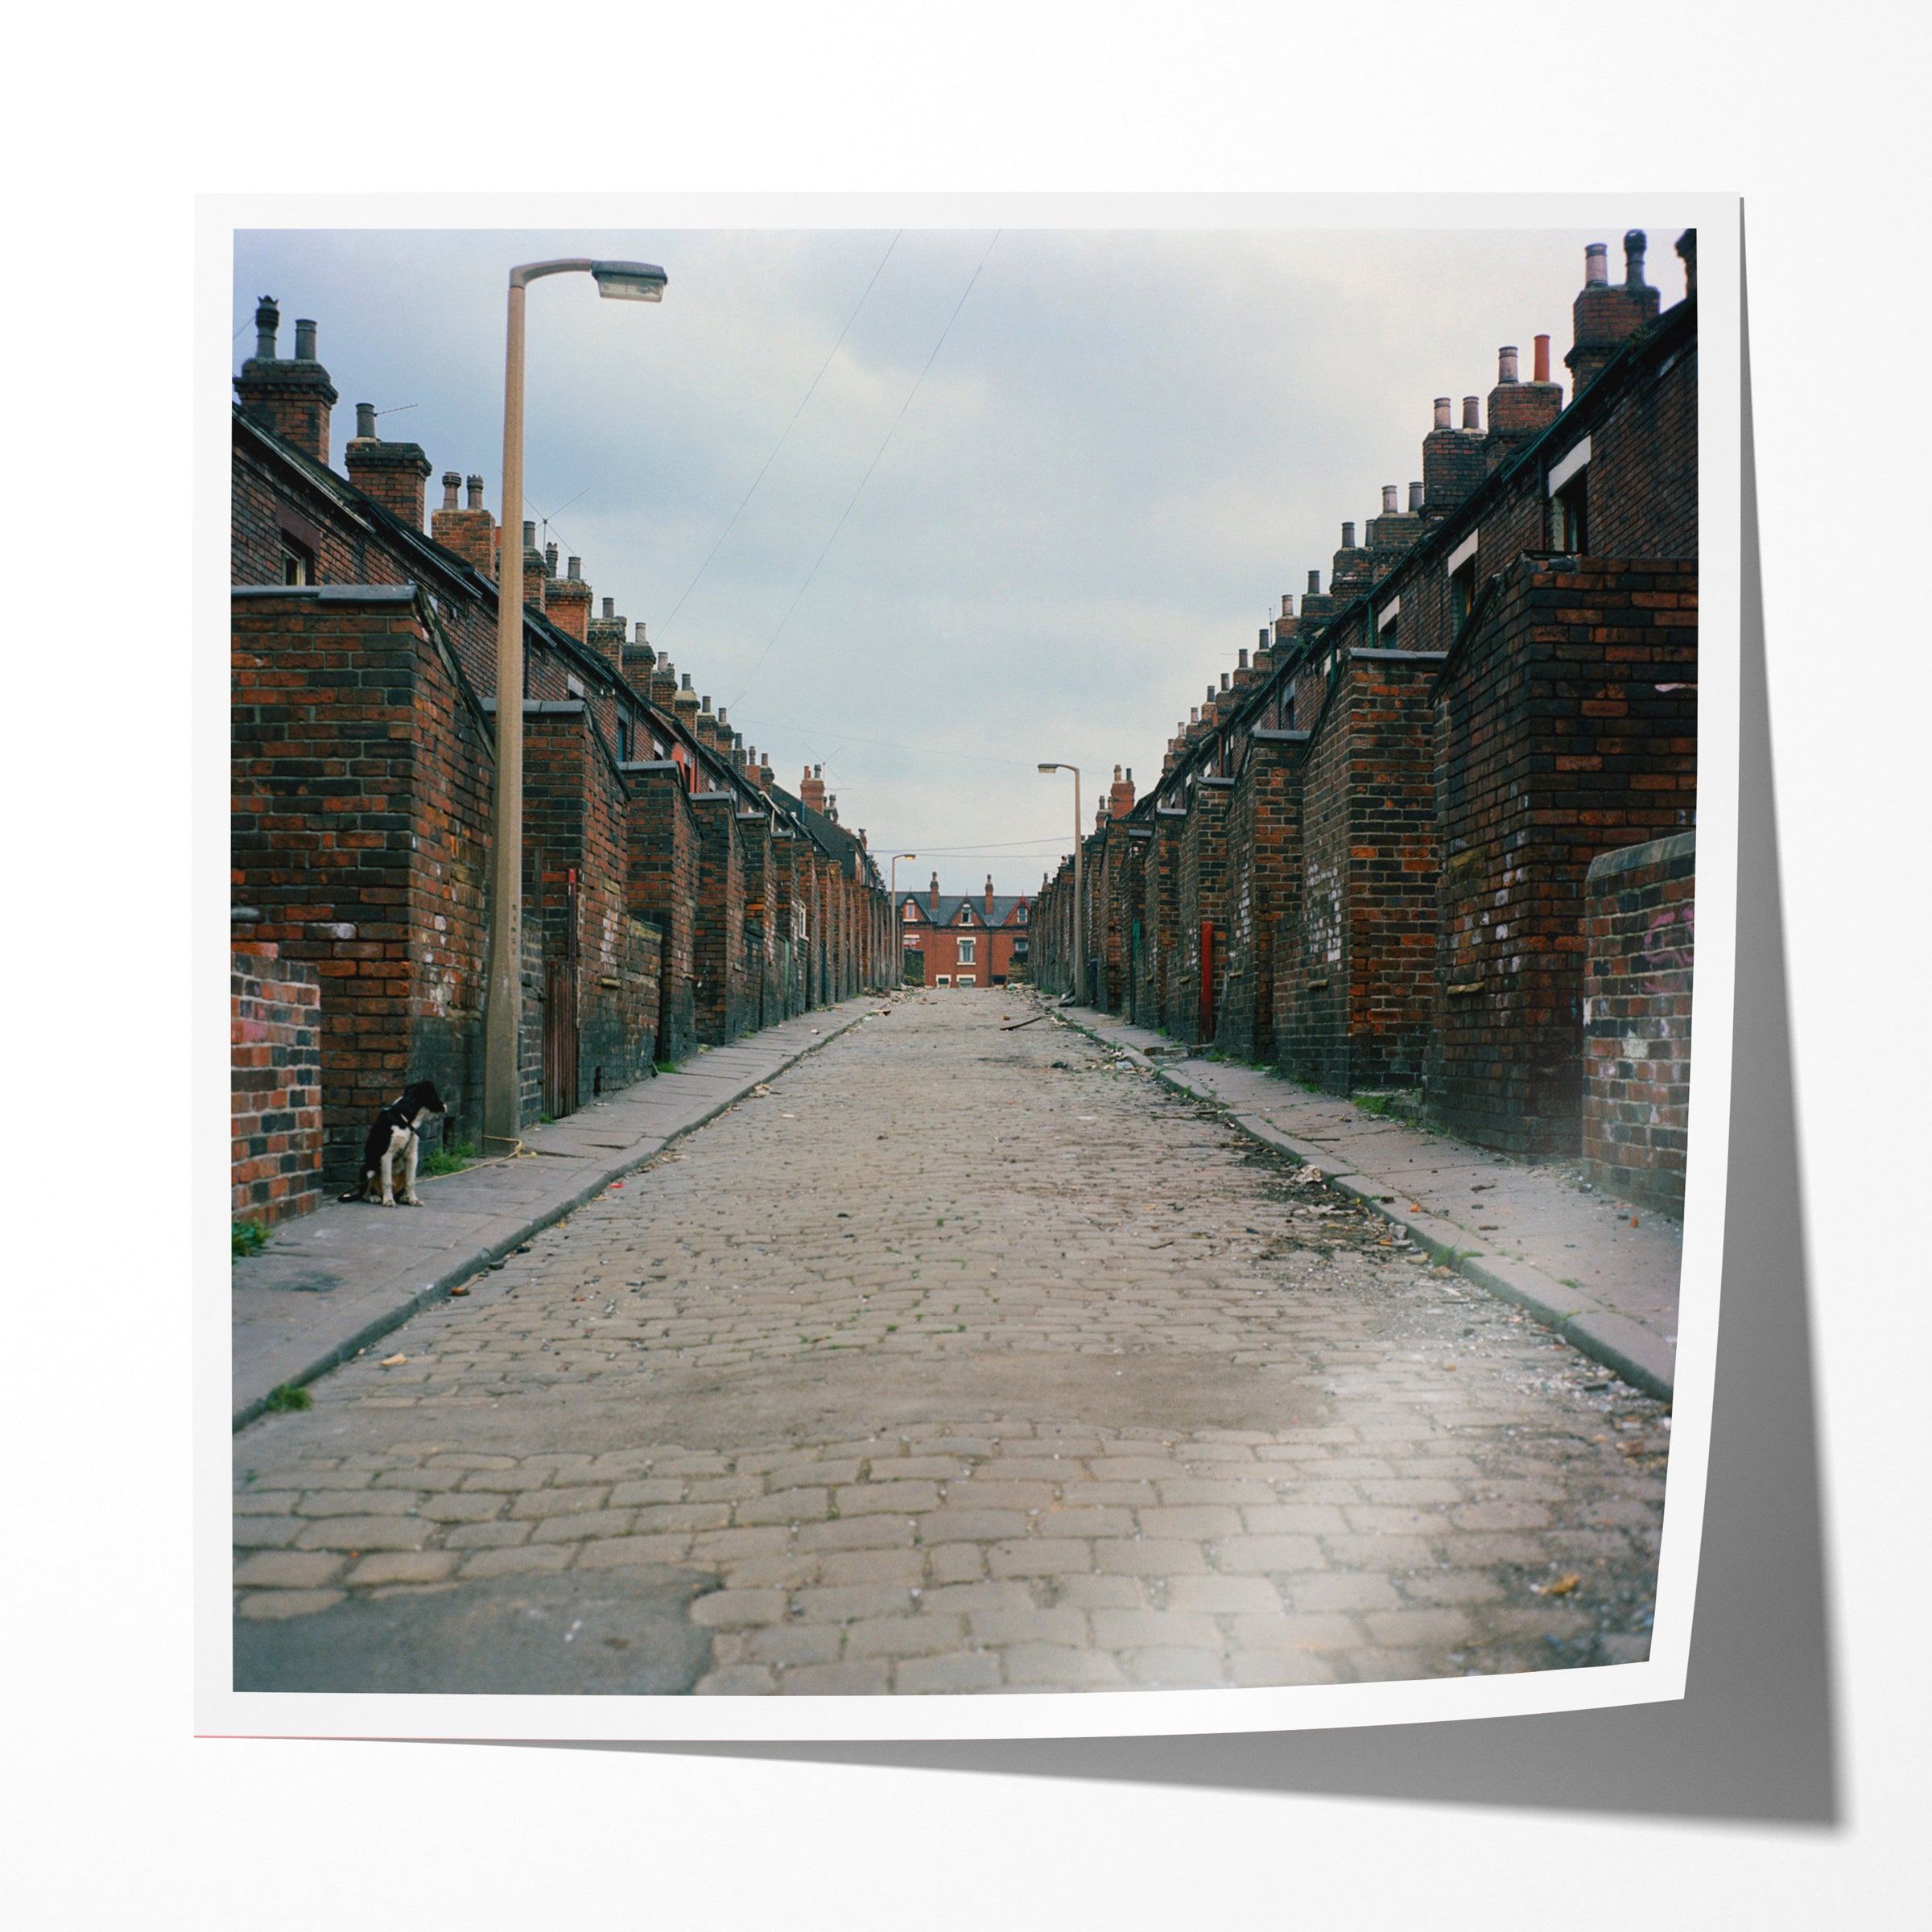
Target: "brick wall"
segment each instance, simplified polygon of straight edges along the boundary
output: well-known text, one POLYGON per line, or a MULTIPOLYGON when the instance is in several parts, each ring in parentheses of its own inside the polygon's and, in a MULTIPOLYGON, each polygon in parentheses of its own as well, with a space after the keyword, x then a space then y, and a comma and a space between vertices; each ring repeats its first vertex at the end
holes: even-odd
POLYGON ((1578 1153, 1581 1080, 1584 883, 1590 861, 1603 851, 1693 827, 1695 803, 1696 564, 1688 561, 1595 558, 1521 558, 1492 587, 1437 686, 1436 780, 1444 865, 1429 1108, 1440 1123, 1480 1143, 1534 1158, 1568 1158, 1578 1153))
POLYGON ((1298 927, 1300 898, 1300 820, 1304 741, 1251 734, 1246 741, 1230 804, 1228 844, 1231 853, 1226 987, 1215 1039, 1217 1049, 1236 1057, 1263 1063, 1276 1055, 1276 947, 1285 933, 1291 939, 1298 927))
POLYGON ((1201 1042, 1202 922, 1212 921, 1218 931, 1210 970, 1214 1001, 1218 1007, 1225 977, 1225 949, 1219 934, 1225 924, 1228 816, 1232 782, 1205 777, 1197 780, 1189 795, 1187 814, 1180 837, 1176 879, 1176 956, 1167 991, 1166 1028, 1177 1038, 1191 1044, 1201 1042))
POLYGON ((656 1030, 658 1058, 672 1063, 689 1056, 698 1043, 696 996, 699 835, 680 767, 669 761, 634 763, 625 769, 632 790, 626 815, 626 894, 630 910, 662 931, 659 1013, 656 1030))
POLYGON ((269 1226, 312 1211, 320 1203, 323 1141, 319 977, 311 965, 279 960, 274 943, 237 946, 231 955, 231 1212, 235 1219, 269 1226))
POLYGON ((706 1045, 723 1045, 741 1037, 748 1030, 746 980, 743 934, 745 902, 742 853, 733 795, 721 792, 700 794, 692 800, 699 836, 699 883, 695 952, 695 1008, 698 1039, 706 1045))
POLYGON ((433 1080, 450 1108, 445 1133, 474 1140, 480 1123, 480 1027, 483 997, 490 753, 487 722, 456 663, 430 634, 419 600, 403 587, 237 592, 233 601, 231 881, 236 899, 262 909, 254 938, 277 944, 283 959, 310 964, 326 985, 322 1026, 325 1179, 353 1176, 370 1117, 412 1080, 433 1080))
POLYGON ((1695 889, 1695 834, 1687 832, 1603 853, 1591 863, 1585 883, 1588 952, 1581 1138, 1585 1170, 1598 1182, 1631 1199, 1682 1216, 1683 1203, 1690 1057, 1695 889))
POLYGON ((1299 1081, 1330 1091, 1346 1092, 1348 1082, 1348 1035, 1349 828, 1348 773, 1351 748, 1348 725, 1348 681, 1345 666, 1331 675, 1318 663, 1295 680, 1294 728, 1309 733, 1304 758, 1300 835, 1301 867, 1296 919, 1278 931, 1274 956, 1277 1051, 1282 1068, 1299 1081))
POLYGON ((1156 806, 1152 818, 1153 836, 1142 865, 1141 952, 1135 1005, 1137 1023, 1164 1031, 1167 1026, 1168 1005, 1179 934, 1179 873, 1183 814, 1156 806))

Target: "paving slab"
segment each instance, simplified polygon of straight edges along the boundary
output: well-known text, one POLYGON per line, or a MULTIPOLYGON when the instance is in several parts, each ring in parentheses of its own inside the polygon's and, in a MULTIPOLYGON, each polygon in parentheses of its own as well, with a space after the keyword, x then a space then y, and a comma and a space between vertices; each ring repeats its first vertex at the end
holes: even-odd
POLYGON ((564 1120, 526 1129, 520 1154, 473 1163, 456 1174, 418 1178, 420 1208, 394 1210, 331 1199, 311 1216, 276 1228, 265 1252, 233 1265, 231 1417, 237 1429, 260 1413, 273 1389, 304 1383, 357 1353, 663 1151, 665 1147, 882 1007, 880 996, 848 1001, 776 1025, 730 1046, 701 1051, 683 1067, 603 1097, 564 1120))
POLYGON ((1273 1070, 1175 1052, 1161 1034, 1084 1007, 1049 1007, 1048 1011, 1095 1040, 1116 1047, 1174 1089, 1228 1108, 1232 1123, 1252 1137, 1318 1170, 1340 1190, 1374 1208, 1462 1274, 1554 1327, 1579 1348, 1663 1401, 1671 1399, 1682 1252, 1681 1223, 1584 1184, 1573 1164, 1534 1166, 1302 1087, 1273 1070))

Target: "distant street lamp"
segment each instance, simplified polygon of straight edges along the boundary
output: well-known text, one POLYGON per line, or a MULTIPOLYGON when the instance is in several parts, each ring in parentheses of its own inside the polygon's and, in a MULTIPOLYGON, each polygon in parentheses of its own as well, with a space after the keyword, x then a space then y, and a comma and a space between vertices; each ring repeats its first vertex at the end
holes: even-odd
POLYGON ((573 258, 518 266, 510 272, 498 599, 495 796, 491 881, 490 971, 485 996, 483 1140, 513 1146, 520 1137, 519 1042, 520 1029, 523 638, 523 555, 522 531, 526 287, 539 277, 568 272, 589 273, 604 298, 658 302, 668 280, 663 268, 647 263, 573 258))
POLYGON ((1080 803, 1080 775, 1079 768, 1070 764, 1041 762, 1037 768, 1042 775, 1063 770, 1074 774, 1074 961, 1073 996, 1076 1004, 1084 1001, 1087 976, 1082 881, 1082 819, 1080 803))
POLYGON ((899 859, 914 860, 919 856, 912 852, 892 854, 890 864, 890 894, 893 907, 895 968, 894 987, 903 985, 903 948, 902 909, 896 894, 896 865, 899 859))

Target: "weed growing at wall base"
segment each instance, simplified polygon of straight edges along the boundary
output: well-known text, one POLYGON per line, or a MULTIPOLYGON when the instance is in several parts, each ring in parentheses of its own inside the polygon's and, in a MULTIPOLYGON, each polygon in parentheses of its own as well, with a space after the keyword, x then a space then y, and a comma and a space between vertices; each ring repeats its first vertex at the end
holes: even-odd
POLYGON ((253 1222, 237 1221, 231 1224, 231 1261, 248 1257, 259 1253, 267 1246, 270 1237, 266 1227, 253 1222))

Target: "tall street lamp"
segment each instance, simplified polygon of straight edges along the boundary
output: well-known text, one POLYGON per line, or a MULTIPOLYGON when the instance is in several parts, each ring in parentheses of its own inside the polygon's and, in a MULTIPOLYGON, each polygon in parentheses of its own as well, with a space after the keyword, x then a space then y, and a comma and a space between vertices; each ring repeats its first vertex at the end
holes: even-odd
POLYGON ((1084 1002, 1087 976, 1082 881, 1082 819, 1080 804, 1080 774, 1078 766, 1063 763, 1041 762, 1037 768, 1042 775, 1062 770, 1071 772, 1074 778, 1074 972, 1072 990, 1075 1004, 1084 1002))
POLYGON ((896 865, 900 859, 914 860, 918 856, 911 852, 892 854, 890 864, 890 891, 893 908, 893 926, 895 961, 894 985, 896 989, 903 986, 902 913, 896 893, 896 865))
POLYGON ((573 258, 519 266, 510 270, 509 283, 501 547, 499 558, 495 795, 491 882, 490 970, 485 995, 483 1139, 514 1146, 520 1137, 519 1068, 521 931, 523 642, 523 556, 522 530, 526 287, 537 278, 567 272, 589 273, 604 298, 658 302, 668 280, 663 268, 646 263, 573 258))

